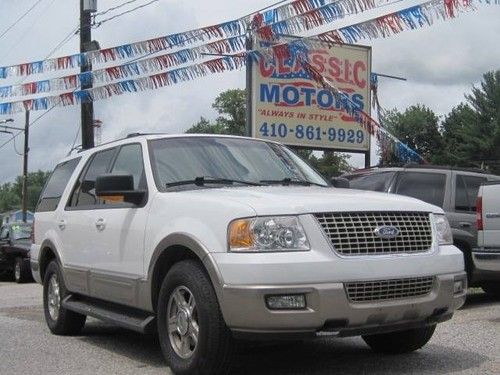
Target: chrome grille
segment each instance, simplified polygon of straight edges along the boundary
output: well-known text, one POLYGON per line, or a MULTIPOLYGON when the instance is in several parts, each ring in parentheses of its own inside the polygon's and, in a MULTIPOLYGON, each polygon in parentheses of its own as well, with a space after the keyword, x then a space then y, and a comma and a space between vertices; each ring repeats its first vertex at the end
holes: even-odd
POLYGON ((376 255, 406 253, 416 253, 430 251, 432 243, 432 230, 429 213, 419 212, 342 212, 338 213, 320 213, 315 215, 331 242, 335 251, 342 255, 350 256, 359 255, 376 255), (375 233, 375 229, 382 226, 392 226, 398 228, 400 234, 394 238, 382 238, 375 233))
POLYGON ((371 281, 344 283, 348 299, 352 302, 363 302, 382 301, 400 299, 412 297, 424 296, 430 293, 432 289, 434 281, 434 277, 418 277, 411 278, 371 281))

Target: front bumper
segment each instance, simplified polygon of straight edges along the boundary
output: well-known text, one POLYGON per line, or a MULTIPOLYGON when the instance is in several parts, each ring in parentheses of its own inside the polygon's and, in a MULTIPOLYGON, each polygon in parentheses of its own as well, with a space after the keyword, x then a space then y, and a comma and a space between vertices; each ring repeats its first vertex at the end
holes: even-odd
POLYGON ((270 334, 297 333, 321 335, 330 334, 348 336, 395 330, 432 324, 449 319, 455 310, 464 304, 466 291, 454 295, 454 280, 466 278, 465 273, 437 275, 431 293, 422 297, 374 302, 353 303, 347 297, 343 283, 295 286, 224 286, 223 291, 223 310, 227 325, 237 334, 270 334), (306 294, 307 308, 303 310, 271 310, 266 306, 265 297, 269 295, 281 295, 284 294, 306 294))
POLYGON ((490 248, 486 249, 482 248, 477 248, 472 250, 472 257, 474 265, 473 276, 473 281, 475 282, 500 280, 500 249, 494 249, 490 248))

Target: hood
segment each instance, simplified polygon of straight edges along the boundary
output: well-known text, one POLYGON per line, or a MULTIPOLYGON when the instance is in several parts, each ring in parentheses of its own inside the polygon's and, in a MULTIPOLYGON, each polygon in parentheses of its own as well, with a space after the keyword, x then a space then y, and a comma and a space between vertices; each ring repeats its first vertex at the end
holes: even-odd
POLYGON ((442 209, 438 207, 413 198, 386 193, 381 193, 351 189, 325 188, 314 186, 309 187, 293 186, 267 186, 253 187, 235 187, 215 188, 185 191, 184 193, 193 195, 194 200, 199 195, 204 197, 219 198, 222 203, 229 200, 248 205, 259 215, 280 215, 301 214, 323 212, 387 211, 413 211, 443 213, 442 209))

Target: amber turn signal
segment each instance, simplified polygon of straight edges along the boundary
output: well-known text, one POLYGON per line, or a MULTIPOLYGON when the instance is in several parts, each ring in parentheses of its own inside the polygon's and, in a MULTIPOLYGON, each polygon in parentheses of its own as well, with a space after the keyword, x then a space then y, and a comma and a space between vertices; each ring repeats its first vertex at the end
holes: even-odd
POLYGON ((247 219, 242 219, 234 221, 230 224, 229 231, 229 245, 231 249, 238 249, 251 248, 254 244, 253 237, 251 231, 251 221, 247 219))

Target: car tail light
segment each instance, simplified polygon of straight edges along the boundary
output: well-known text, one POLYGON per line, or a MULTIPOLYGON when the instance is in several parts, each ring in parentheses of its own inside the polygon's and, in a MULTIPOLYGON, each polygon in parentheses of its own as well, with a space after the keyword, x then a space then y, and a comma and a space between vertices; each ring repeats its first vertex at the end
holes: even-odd
POLYGON ((476 203, 476 222, 477 230, 483 230, 483 216, 482 197, 478 197, 476 203))

